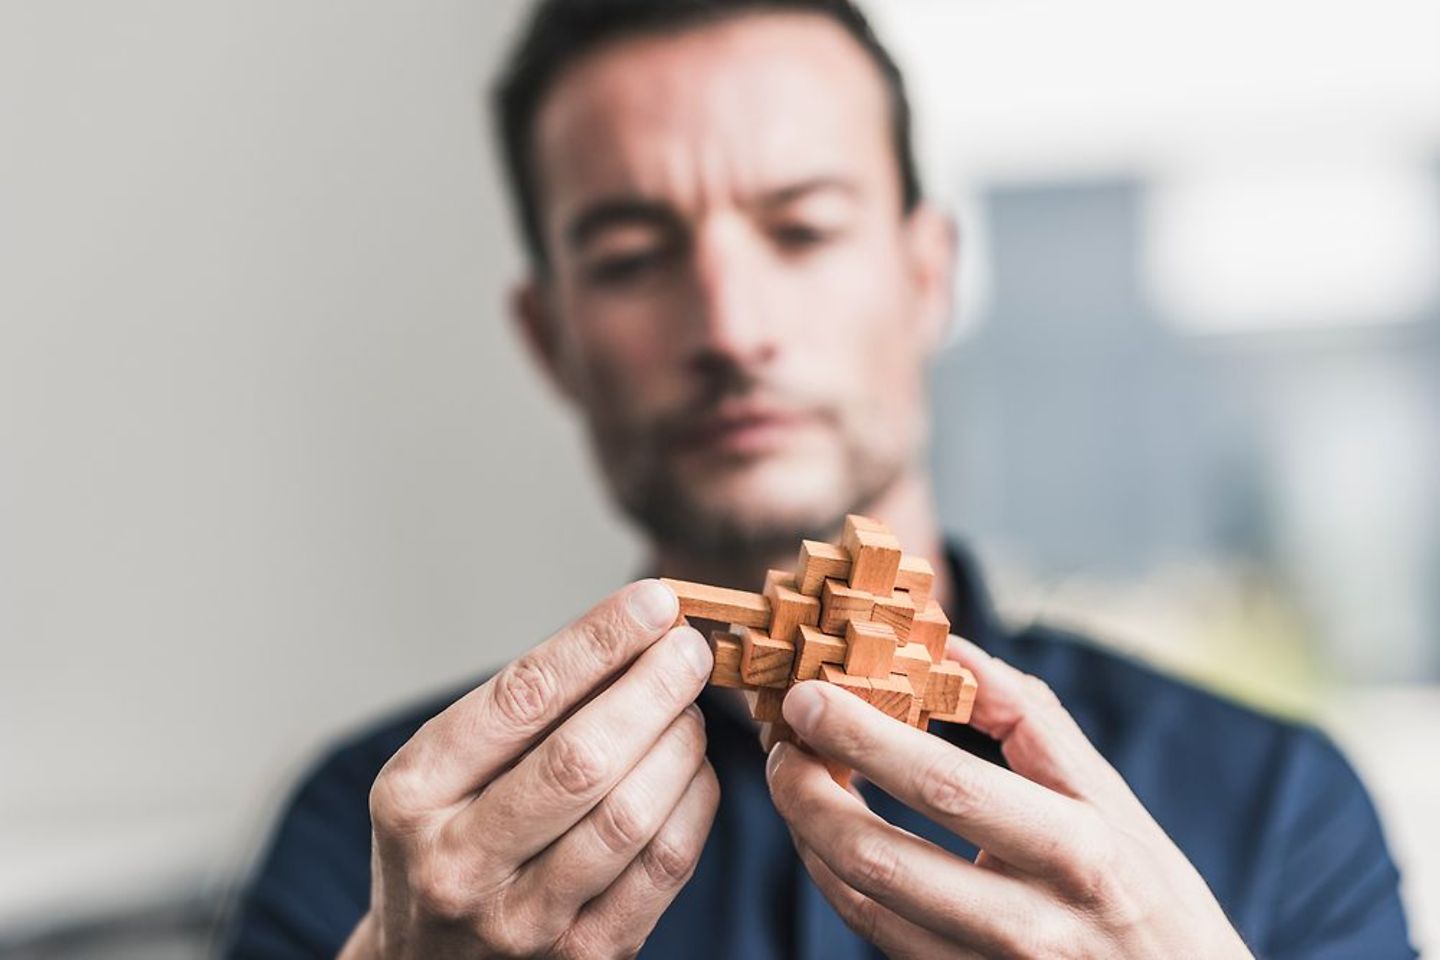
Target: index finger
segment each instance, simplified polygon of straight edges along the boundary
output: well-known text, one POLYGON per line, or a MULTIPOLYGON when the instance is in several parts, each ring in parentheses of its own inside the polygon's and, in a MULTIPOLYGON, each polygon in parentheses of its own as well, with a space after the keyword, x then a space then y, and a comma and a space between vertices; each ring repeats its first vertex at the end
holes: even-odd
POLYGON ((1025 872, 1042 873, 1053 863, 1057 851, 1076 841, 1083 820, 1079 803, 884 714, 851 693, 820 681, 807 681, 792 688, 782 704, 784 718, 809 748, 847 764, 900 802, 1025 872))
POLYGON ((424 794, 423 806, 436 809, 466 800, 517 759, 544 731, 664 635, 677 620, 680 605, 673 591, 658 580, 648 579, 623 588, 519 658, 426 723, 387 763, 385 775, 424 794))

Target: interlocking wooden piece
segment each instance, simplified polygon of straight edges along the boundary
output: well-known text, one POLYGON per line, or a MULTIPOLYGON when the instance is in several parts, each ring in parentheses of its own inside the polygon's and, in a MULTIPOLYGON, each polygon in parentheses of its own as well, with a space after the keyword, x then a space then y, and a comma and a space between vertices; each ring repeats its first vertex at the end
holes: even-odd
POLYGON ((798 629, 799 637, 791 680, 796 682, 819 678, 821 663, 827 663, 838 665, 843 664, 845 656, 846 646, 842 639, 822 632, 816 627, 803 623, 798 629))
POLYGON ((771 619, 770 601, 762 594, 666 578, 662 579, 674 591, 679 600, 680 618, 691 617, 767 629, 771 619))
POLYGON ((901 559, 896 578, 896 589, 905 590, 909 595, 916 609, 924 611, 933 591, 934 572, 930 563, 922 557, 906 554, 901 559))
POLYGON ((794 644, 776 639, 754 627, 741 627, 736 631, 740 634, 742 655, 740 668, 741 678, 747 684, 764 687, 777 686, 783 688, 788 686, 795 651, 794 644))
POLYGON ((843 634, 846 623, 853 619, 867 621, 871 619, 874 601, 871 594, 851 588, 842 581, 833 578, 825 580, 821 595, 820 629, 824 632, 839 635, 843 634))
POLYGON ((714 661, 710 683, 716 686, 732 688, 745 686, 741 675, 742 639, 738 634, 722 630, 713 630, 710 636, 710 645, 714 661))
POLYGON ((885 677, 891 673, 898 641, 889 625, 852 620, 846 623, 844 671, 849 674, 871 678, 885 677))
POLYGON ((933 662, 928 652, 921 643, 911 642, 899 647, 896 652, 894 667, 894 673, 904 673, 918 697, 923 694, 927 686, 928 676, 933 662))
POLYGON ((851 564, 850 556, 842 547, 822 541, 803 540, 801 545, 795 575, 797 590, 808 596, 819 596, 825 580, 830 578, 847 580, 850 574, 851 564))
POLYGON ((960 672, 961 678, 961 686, 954 709, 947 712, 935 711, 932 716, 936 719, 947 722, 968 723, 972 714, 975 698, 978 691, 978 685, 974 676, 969 670, 956 665, 960 672))
POLYGON ((744 694, 754 719, 764 722, 782 721, 781 709, 787 688, 767 687, 760 687, 753 689, 745 689, 744 694))
POLYGON ((944 658, 946 639, 949 634, 950 622, 936 600, 932 596, 923 611, 915 616, 909 636, 909 641, 922 643, 930 654, 932 661, 938 662, 944 658))
POLYGON ((869 702, 871 696, 872 686, 869 678, 855 676, 832 664, 824 663, 820 669, 820 679, 840 687, 869 702))
MULTIPOLYGON (((953 661, 942 660, 932 665, 923 697, 923 709, 931 712, 933 716, 943 718, 958 716, 961 706, 963 689, 969 672, 953 661)), ((968 720, 968 710, 965 715, 968 720)), ((974 682, 971 675, 970 682, 974 682)))
POLYGON ((846 516, 841 544, 850 556, 852 564, 848 582, 850 587, 878 596, 889 597, 894 589, 902 552, 898 541, 889 529, 856 515, 846 516))
POLYGON ((872 617, 873 621, 889 624, 902 644, 908 641, 917 610, 906 592, 898 589, 887 597, 879 597, 875 599, 872 617))
POLYGON ((772 615, 769 632, 773 638, 793 643, 797 638, 799 625, 818 625, 820 616, 820 599, 802 594, 795 589, 794 577, 782 571, 772 570, 767 573, 765 596, 770 600, 772 615))
POLYGON ((913 704, 916 700, 912 686, 903 674, 891 674, 880 678, 871 678, 871 692, 870 703, 876 708, 902 722, 907 722, 913 704))
POLYGON ((775 744, 782 742, 799 743, 798 738, 791 727, 782 719, 762 723, 760 731, 760 742, 762 751, 768 754, 775 744))

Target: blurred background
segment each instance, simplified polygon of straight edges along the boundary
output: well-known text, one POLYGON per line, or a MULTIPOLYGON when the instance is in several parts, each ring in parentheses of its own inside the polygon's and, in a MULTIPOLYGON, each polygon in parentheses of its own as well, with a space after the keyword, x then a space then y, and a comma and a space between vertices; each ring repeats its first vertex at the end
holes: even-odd
MULTIPOLYGON (((292 781, 324 745, 369 719, 509 659, 638 570, 639 546, 602 501, 577 432, 529 368, 502 309, 520 269, 480 99, 524 2, 402 4, 12 0, 0 6, 0 956, 33 957, 197 957, 292 781)), ((868 5, 911 79, 929 188, 962 218, 961 310, 934 379, 935 457, 945 522, 979 549, 1007 617, 1055 620, 1266 709, 1319 722, 1343 744, 1376 793, 1402 870, 1416 941, 1440 946, 1440 539, 1440 12, 1435 0, 1219 0, 1187 7, 1120 0, 1064 5, 1023 0, 888 0, 868 5)))

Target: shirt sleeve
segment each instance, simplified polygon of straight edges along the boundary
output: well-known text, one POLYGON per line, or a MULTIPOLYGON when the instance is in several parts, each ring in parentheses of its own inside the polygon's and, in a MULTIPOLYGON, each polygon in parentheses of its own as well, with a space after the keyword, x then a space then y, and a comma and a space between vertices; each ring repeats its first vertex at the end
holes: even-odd
POLYGON ((335 957, 368 907, 370 868, 369 791, 380 764, 358 745, 337 752, 311 772, 291 797, 258 867, 238 899, 222 941, 220 955, 235 960, 290 960, 335 957))
POLYGON ((1277 829, 1271 834, 1278 846, 1272 892, 1275 898, 1274 921, 1266 944, 1254 945, 1261 956, 1283 960, 1329 960, 1333 958, 1412 958, 1418 955, 1410 944, 1399 892, 1399 873, 1391 858, 1374 805, 1353 769, 1329 740, 1313 730, 1302 730, 1289 756, 1277 807, 1277 829))

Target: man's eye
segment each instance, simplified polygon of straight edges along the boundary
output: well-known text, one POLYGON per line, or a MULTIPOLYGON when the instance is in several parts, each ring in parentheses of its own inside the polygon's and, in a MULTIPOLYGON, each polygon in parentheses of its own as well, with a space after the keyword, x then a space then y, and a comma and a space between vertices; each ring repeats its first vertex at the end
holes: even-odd
POLYGON ((602 257, 593 262, 587 269, 586 274, 590 282, 599 285, 620 285, 637 280, 660 265, 663 258, 663 252, 659 250, 645 250, 626 254, 602 257))
POLYGON ((805 224, 783 224, 775 228, 773 235, 778 245, 783 249, 790 251, 801 251, 818 245, 829 239, 830 233, 805 224))

